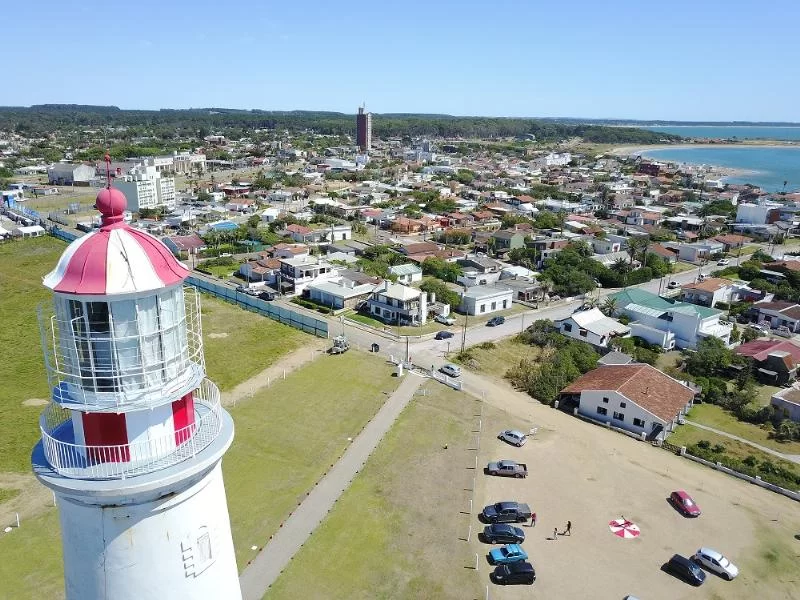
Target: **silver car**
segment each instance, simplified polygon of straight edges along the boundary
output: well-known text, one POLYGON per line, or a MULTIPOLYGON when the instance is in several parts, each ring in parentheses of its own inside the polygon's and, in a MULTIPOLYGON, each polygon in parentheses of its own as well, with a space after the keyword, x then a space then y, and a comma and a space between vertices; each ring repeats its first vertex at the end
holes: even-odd
POLYGON ((498 439, 499 439, 516 446, 519 447, 525 444, 527 440, 527 436, 523 433, 517 430, 504 430, 498 435, 498 439))
POLYGON ((699 549, 692 558, 696 562, 706 569, 717 574, 730 581, 738 575, 739 571, 737 566, 732 563, 724 556, 720 553, 712 549, 703 547, 699 549))

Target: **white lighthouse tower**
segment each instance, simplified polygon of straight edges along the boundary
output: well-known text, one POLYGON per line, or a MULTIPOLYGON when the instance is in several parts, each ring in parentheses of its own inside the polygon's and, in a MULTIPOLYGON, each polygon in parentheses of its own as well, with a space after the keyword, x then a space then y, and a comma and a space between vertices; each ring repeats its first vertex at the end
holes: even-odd
POLYGON ((96 206, 103 216, 101 228, 72 242, 43 283, 54 292, 54 310, 39 314, 53 399, 40 418, 41 440, 33 450, 32 461, 35 474, 58 498, 63 544, 67 600, 184 600, 237 600, 241 598, 220 461, 233 440, 233 421, 221 406, 219 390, 205 375, 198 294, 182 284, 189 272, 160 241, 123 223, 126 200, 120 191, 106 187, 97 195, 96 206))

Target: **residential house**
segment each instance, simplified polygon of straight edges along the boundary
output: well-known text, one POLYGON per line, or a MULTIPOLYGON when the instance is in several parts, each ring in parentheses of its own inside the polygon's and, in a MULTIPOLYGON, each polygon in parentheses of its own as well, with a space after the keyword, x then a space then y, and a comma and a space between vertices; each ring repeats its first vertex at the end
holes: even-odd
POLYGON ((647 226, 657 226, 663 221, 664 217, 662 213, 651 211, 646 211, 639 208, 633 208, 628 213, 624 222, 630 225, 634 225, 642 227, 647 226))
POLYGON ((389 267, 389 273, 397 278, 397 282, 408 285, 422 280, 422 270, 419 265, 412 263, 407 263, 400 265, 396 265, 389 267))
POLYGON ((325 281, 338 278, 339 274, 337 268, 323 259, 312 256, 294 258, 280 258, 280 270, 277 275, 280 279, 280 287, 282 293, 302 294, 308 285, 313 282, 325 281))
POLYGON ((204 240, 196 234, 192 234, 185 236, 170 236, 162 238, 162 242, 178 257, 187 257, 191 255, 197 255, 202 251, 206 249, 206 244, 204 240))
POLYGON ((63 163, 56 163, 47 168, 48 182, 54 185, 69 185, 88 186, 90 181, 95 177, 95 167, 85 164, 63 163))
POLYGON ((500 272, 501 263, 488 257, 475 254, 470 254, 461 259, 457 260, 459 265, 467 269, 473 269, 482 274, 500 272))
POLYGON ((657 344, 667 351, 676 348, 695 348, 700 340, 710 336, 717 337, 728 346, 733 325, 719 321, 724 314, 720 310, 664 298, 637 288, 631 288, 609 296, 616 305, 616 312, 625 315, 632 320, 629 324, 632 336, 640 337, 652 344, 657 344))
POLYGON ((376 289, 376 285, 372 283, 361 283, 342 277, 330 280, 313 282, 307 285, 305 293, 310 300, 334 310, 357 308, 358 305, 367 300, 376 289))
POLYGON ((283 258, 299 258, 308 257, 310 253, 310 250, 308 246, 304 244, 297 244, 279 243, 268 249, 272 257, 280 259, 283 258))
POLYGON ((622 245, 619 241, 607 238, 599 238, 595 237, 591 239, 591 244, 593 249, 596 254, 600 254, 619 253, 622 249, 622 245))
POLYGON ((583 311, 577 311, 568 317, 558 322, 559 331, 564 335, 593 345, 602 348, 607 348, 612 338, 630 335, 630 327, 624 325, 612 318, 606 316, 597 307, 583 311))
POLYGON ((393 220, 390 226, 391 230, 398 233, 417 233, 422 232, 425 228, 424 223, 418 219, 413 219, 406 217, 398 217, 393 220))
POLYGON ((512 304, 513 293, 511 289, 504 287, 499 287, 488 285, 477 285, 467 289, 462 295, 459 311, 472 316, 481 316, 504 310, 511 308, 512 304))
POLYGON ((673 264, 677 262, 677 253, 674 251, 667 248, 660 244, 652 244, 648 247, 647 252, 649 254, 654 254, 658 256, 667 262, 673 264))
POLYGON ((677 251, 679 259, 687 262, 694 263, 711 260, 711 255, 724 252, 724 244, 709 239, 702 242, 691 243, 663 242, 662 245, 666 248, 670 248, 677 251))
POLYGON ((510 230, 498 230, 492 234, 491 238, 493 241, 495 251, 499 253, 503 253, 513 249, 523 248, 525 244, 525 237, 521 232, 510 230))
POLYGON ((798 364, 800 360, 800 346, 788 340, 758 339, 740 345, 735 350, 736 354, 750 358, 753 363, 755 376, 763 383, 770 385, 784 385, 796 379, 798 364))
POLYGON ((399 248, 399 252, 409 257, 418 254, 429 254, 440 250, 440 248, 437 244, 430 242, 419 242, 417 243, 411 243, 399 248))
POLYGON ((384 285, 373 291, 367 302, 368 312, 374 317, 389 324, 408 325, 425 325, 428 316, 427 295, 419 290, 405 285, 391 283, 387 281, 384 285))
POLYGON ((538 302, 544 299, 544 295, 547 291, 537 280, 527 277, 522 277, 504 278, 506 272, 504 269, 501 279, 502 285, 508 288, 512 291, 512 299, 523 302, 538 302))
POLYGON ((747 300, 752 301, 760 300, 763 296, 761 292, 754 290, 742 281, 738 283, 724 278, 707 278, 700 281, 683 285, 681 289, 680 299, 685 302, 713 308, 719 302, 729 303, 747 300))
POLYGON ((258 281, 262 281, 270 285, 276 284, 281 266, 280 259, 270 257, 265 253, 261 253, 258 259, 253 260, 249 260, 239 266, 239 274, 249 282, 258 281))
POLYGON ((715 241, 723 244, 723 248, 725 252, 730 252, 734 250, 742 248, 745 245, 752 241, 752 238, 745 236, 734 234, 726 234, 724 235, 718 235, 712 238, 715 241))
POLYGON ((301 243, 310 243, 331 242, 352 239, 352 227, 349 225, 334 225, 322 228, 313 229, 297 224, 291 224, 285 228, 284 233, 289 235, 295 241, 301 243))
POLYGON ((695 394, 694 390, 647 364, 630 364, 601 366, 583 375, 560 392, 560 402, 578 409, 578 414, 594 420, 603 422, 650 439, 663 439, 672 432, 682 416, 692 407, 695 394))
POLYGON ((800 305, 794 302, 786 301, 764 301, 755 303, 751 308, 752 313, 756 314, 759 323, 766 322, 773 328, 783 327, 787 327, 790 332, 795 333, 800 332, 800 305))
POLYGON ((789 388, 783 389, 774 394, 771 398, 770 404, 774 408, 777 415, 795 422, 800 422, 800 388, 796 385, 789 388))
POLYGON ((780 212, 784 205, 776 203, 764 201, 763 200, 756 204, 743 202, 737 205, 736 223, 755 224, 761 225, 774 223, 780 219, 780 212))

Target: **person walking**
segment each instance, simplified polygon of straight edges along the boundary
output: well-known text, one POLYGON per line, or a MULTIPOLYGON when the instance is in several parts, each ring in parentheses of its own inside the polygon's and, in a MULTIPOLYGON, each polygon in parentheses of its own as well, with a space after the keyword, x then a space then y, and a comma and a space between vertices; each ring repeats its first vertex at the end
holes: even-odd
POLYGON ((554 530, 553 539, 557 541, 558 537, 558 533, 557 528, 554 528, 554 530))
POLYGON ((566 525, 565 531, 565 535, 571 535, 571 521, 568 521, 566 525))
POLYGON ((531 516, 531 521, 530 525, 531 527, 535 527, 537 517, 535 512, 533 512, 531 516))

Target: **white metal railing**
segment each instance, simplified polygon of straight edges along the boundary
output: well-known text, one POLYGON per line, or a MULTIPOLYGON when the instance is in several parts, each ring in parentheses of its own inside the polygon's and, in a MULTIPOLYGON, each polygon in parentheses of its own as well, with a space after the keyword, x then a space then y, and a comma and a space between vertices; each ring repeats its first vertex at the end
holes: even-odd
POLYGON ((40 428, 45 456, 52 469, 64 477, 86 479, 121 479, 153 472, 172 466, 192 457, 210 445, 220 432, 222 423, 219 388, 209 380, 205 380, 194 392, 195 419, 193 424, 160 436, 123 445, 97 446, 76 444, 70 411, 63 409, 53 402, 40 416, 40 428))
MULTIPOLYGON (((161 317, 148 328, 136 321, 116 321, 109 315, 107 332, 88 331, 86 325, 80 318, 68 320, 40 307, 40 326, 49 386, 60 395, 59 402, 63 404, 90 405, 103 408, 125 406, 151 406, 162 401, 165 394, 180 394, 181 390, 199 383, 205 373, 200 305, 200 295, 194 287, 186 286, 183 290, 184 305, 178 313, 167 318, 161 317)), ((162 308, 159 312, 166 316, 167 311, 162 308)))

